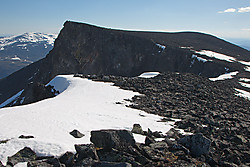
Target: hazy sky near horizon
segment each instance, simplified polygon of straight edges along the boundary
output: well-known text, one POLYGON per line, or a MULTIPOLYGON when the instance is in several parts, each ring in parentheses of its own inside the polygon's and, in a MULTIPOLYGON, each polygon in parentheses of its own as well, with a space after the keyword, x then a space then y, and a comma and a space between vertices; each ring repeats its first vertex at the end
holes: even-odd
POLYGON ((35 32, 58 33, 66 20, 88 23, 105 27, 114 28, 142 30, 177 31, 195 31, 209 33, 224 38, 250 38, 250 0, 163 0, 73 0, 71 1, 65 0, 2 0, 0 2, 1 7, 0 14, 0 35, 20 34, 26 32, 35 32))

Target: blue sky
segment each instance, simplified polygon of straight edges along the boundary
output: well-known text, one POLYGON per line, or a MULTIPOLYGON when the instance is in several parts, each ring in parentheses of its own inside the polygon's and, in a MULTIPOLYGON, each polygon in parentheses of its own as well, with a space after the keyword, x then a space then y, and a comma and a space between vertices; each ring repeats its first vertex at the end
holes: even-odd
POLYGON ((113 28, 144 30, 175 31, 182 31, 186 30, 203 32, 215 35, 224 38, 250 38, 250 0, 163 0, 70 0, 13 0, 1 0, 0 20, 1 24, 0 29, 0 35, 15 34, 20 34, 26 32, 49 32, 58 33, 66 20, 70 20, 82 22, 113 28))

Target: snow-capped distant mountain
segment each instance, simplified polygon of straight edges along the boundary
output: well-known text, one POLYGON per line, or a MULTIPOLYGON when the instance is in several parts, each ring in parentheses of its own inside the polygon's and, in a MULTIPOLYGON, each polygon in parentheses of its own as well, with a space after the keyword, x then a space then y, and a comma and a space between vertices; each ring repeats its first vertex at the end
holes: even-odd
POLYGON ((24 34, 6 37, 0 37, 0 79, 7 76, 12 73, 22 68, 23 67, 28 65, 46 56, 46 55, 53 47, 54 41, 57 36, 57 34, 35 33, 24 33, 24 34))

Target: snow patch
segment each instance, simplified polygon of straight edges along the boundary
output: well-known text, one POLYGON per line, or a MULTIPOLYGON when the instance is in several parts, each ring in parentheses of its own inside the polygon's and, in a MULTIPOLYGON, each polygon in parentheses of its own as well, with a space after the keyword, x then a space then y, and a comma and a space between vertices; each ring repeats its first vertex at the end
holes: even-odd
POLYGON ((245 65, 250 66, 250 62, 243 61, 239 61, 240 63, 245 65))
POLYGON ((46 85, 47 86, 49 85, 54 86, 55 90, 59 91, 61 93, 67 89, 70 84, 70 80, 66 77, 62 75, 59 75, 57 76, 46 85))
POLYGON ((243 97, 248 99, 249 101, 250 99, 250 93, 246 91, 239 89, 235 88, 235 89, 238 93, 235 94, 235 95, 243 97))
POLYGON ((250 84, 241 82, 239 82, 243 87, 250 88, 250 84))
POLYGON ((236 71, 235 72, 231 72, 229 73, 223 74, 215 78, 209 78, 209 80, 214 81, 221 80, 232 79, 233 77, 234 76, 238 74, 240 72, 236 71))
POLYGON ((113 83, 96 82, 86 79, 75 77, 72 75, 60 75, 50 82, 58 88, 61 85, 55 82, 57 81, 63 85, 66 81, 69 84, 65 90, 56 97, 47 99, 31 104, 13 107, 9 107, 0 109, 0 139, 11 139, 5 144, 0 144, 0 161, 6 163, 7 157, 14 154, 25 146, 29 147, 39 155, 53 155, 58 156, 68 151, 75 152, 74 144, 82 144, 90 143, 90 130, 111 129, 124 129, 131 130, 134 123, 139 123, 142 127, 149 128, 153 131, 162 131, 164 134, 172 128, 171 124, 167 122, 159 122, 162 118, 162 117, 116 104, 124 99, 130 99, 135 95, 139 95, 139 93, 121 89, 118 87, 112 86, 113 83), (77 139, 73 137, 68 133, 74 129, 76 129, 85 135, 83 138, 77 139), (23 134, 29 134, 35 137, 32 139, 20 139, 17 137, 23 134), (144 115, 143 117, 139 115, 144 115))
POLYGON ((196 53, 207 56, 212 58, 216 58, 217 59, 226 61, 231 62, 236 61, 236 59, 230 56, 229 56, 219 53, 207 50, 203 50, 199 51, 195 51, 195 53, 196 53))
POLYGON ((10 60, 21 61, 21 57, 20 59, 19 57, 15 55, 15 57, 11 58, 12 59, 10 60))
POLYGON ((21 95, 24 90, 21 90, 21 91, 11 97, 5 101, 1 104, 0 103, 0 108, 4 107, 5 106, 16 99, 21 95))
POLYGON ((137 134, 133 133, 134 138, 137 143, 145 143, 145 140, 146 136, 139 134, 137 134))
POLYGON ((245 66, 244 70, 250 72, 250 67, 249 66, 245 66))
POLYGON ((201 57, 199 57, 196 55, 192 55, 193 60, 195 58, 199 61, 204 63, 208 61, 210 61, 201 57))
POLYGON ((147 72, 143 73, 137 77, 144 78, 152 78, 160 74, 160 72, 147 72))
POLYGON ((250 79, 246 78, 240 78, 239 81, 250 82, 250 79))
POLYGON ((158 47, 162 49, 162 51, 166 49, 166 46, 160 44, 156 44, 158 47))

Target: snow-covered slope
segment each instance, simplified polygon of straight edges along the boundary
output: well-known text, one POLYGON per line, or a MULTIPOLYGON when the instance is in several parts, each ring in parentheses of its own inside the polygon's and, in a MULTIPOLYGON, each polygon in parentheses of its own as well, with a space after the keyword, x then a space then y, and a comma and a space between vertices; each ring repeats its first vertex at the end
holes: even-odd
POLYGON ((6 37, 0 37, 0 78, 2 78, 19 69, 25 66, 42 58, 53 48, 54 40, 56 39, 57 35, 57 34, 35 33, 25 33, 23 34, 6 37))
POLYGON ((35 103, 27 105, 0 109, 0 140, 7 140, 7 143, 0 144, 0 160, 5 164, 7 156, 10 156, 14 154, 25 146, 29 146, 39 155, 59 155, 67 151, 74 151, 74 144, 81 143, 90 143, 90 130, 109 129, 127 129, 131 130, 134 123, 138 123, 142 125, 143 129, 149 128, 154 131, 159 130, 165 133, 171 128, 170 124, 165 122, 157 122, 162 118, 160 117, 137 110, 125 107, 127 103, 124 99, 131 98, 138 93, 119 89, 118 87, 112 86, 112 83, 95 82, 87 79, 78 78, 71 75, 60 75, 50 82, 56 89, 58 88, 62 91, 58 96, 35 103), (76 139, 68 133, 75 129, 76 129, 86 135, 82 138, 76 139), (21 135, 31 135, 35 137, 32 139, 23 139, 17 138, 21 135), (116 102, 121 102, 121 104, 116 104, 116 102))

